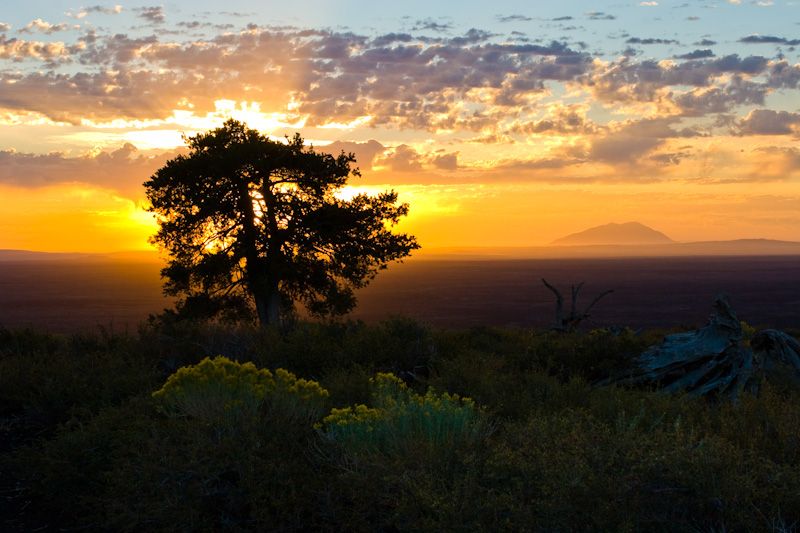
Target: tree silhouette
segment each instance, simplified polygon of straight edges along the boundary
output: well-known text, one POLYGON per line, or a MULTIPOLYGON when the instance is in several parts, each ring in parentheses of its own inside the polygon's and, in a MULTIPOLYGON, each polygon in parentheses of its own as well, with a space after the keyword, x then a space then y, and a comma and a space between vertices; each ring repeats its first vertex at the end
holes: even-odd
POLYGON ((335 195, 351 176, 360 176, 353 154, 330 156, 305 146, 299 133, 283 142, 273 141, 231 118, 220 128, 185 139, 191 153, 171 159, 144 184, 151 211, 156 214, 161 229, 150 239, 169 254, 169 263, 162 271, 165 294, 184 297, 178 308, 208 315, 254 308, 262 325, 279 323, 283 312, 300 300, 313 315, 344 314, 355 306, 354 288, 365 286, 388 262, 403 258, 419 246, 412 235, 393 233, 391 229, 408 211, 408 204, 397 204, 397 192, 389 191, 373 196, 360 194, 347 201, 335 195))

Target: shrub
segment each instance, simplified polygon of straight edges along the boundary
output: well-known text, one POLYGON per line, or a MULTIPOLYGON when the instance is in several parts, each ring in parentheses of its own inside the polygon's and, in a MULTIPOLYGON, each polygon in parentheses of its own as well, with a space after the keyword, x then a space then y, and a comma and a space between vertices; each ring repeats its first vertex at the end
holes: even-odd
POLYGON ((164 386, 153 394, 163 412, 172 417, 186 416, 200 419, 216 425, 232 427, 244 421, 253 420, 261 407, 265 405, 272 410, 279 410, 282 416, 295 420, 312 420, 321 415, 328 392, 320 387, 317 382, 298 379, 292 373, 278 368, 274 374, 266 369, 259 369, 252 363, 239 363, 222 356, 218 356, 213 359, 207 357, 196 365, 183 367, 169 377, 164 386))
POLYGON ((375 407, 369 408, 364 405, 333 410, 318 427, 330 440, 344 443, 348 448, 357 453, 402 453, 412 448, 417 449, 423 448, 435 455, 448 452, 462 443, 475 441, 487 436, 491 428, 482 418, 471 399, 445 393, 437 396, 431 388, 423 397, 410 390, 404 382, 390 373, 379 373, 376 378, 370 380, 375 407))

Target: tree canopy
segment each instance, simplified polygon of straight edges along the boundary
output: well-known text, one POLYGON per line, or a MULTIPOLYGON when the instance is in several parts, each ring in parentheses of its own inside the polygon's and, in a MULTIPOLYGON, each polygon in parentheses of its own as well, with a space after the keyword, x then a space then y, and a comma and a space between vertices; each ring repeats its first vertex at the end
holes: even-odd
POLYGON ((156 213, 160 228, 150 241, 165 250, 170 258, 163 271, 165 294, 184 297, 179 304, 184 309, 202 308, 208 315, 254 308, 261 324, 278 323, 284 312, 300 301, 313 315, 345 314, 355 306, 354 289, 364 286, 390 261, 401 259, 419 246, 414 237, 391 230, 409 212, 408 204, 398 204, 398 193, 390 190, 374 196, 359 194, 348 200, 336 195, 352 176, 360 176, 353 154, 328 155, 305 145, 299 133, 283 142, 273 140, 231 118, 220 128, 184 139, 190 151, 169 161, 144 184, 151 211, 156 213))

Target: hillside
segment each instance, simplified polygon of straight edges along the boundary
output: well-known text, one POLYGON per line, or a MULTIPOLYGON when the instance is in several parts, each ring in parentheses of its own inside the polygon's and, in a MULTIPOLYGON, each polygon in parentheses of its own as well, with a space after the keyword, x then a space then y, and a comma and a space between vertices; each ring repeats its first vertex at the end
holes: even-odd
POLYGON ((637 222, 631 222, 622 224, 612 223, 595 227, 551 241, 550 246, 574 246, 597 245, 644 245, 667 244, 676 242, 662 233, 637 222))

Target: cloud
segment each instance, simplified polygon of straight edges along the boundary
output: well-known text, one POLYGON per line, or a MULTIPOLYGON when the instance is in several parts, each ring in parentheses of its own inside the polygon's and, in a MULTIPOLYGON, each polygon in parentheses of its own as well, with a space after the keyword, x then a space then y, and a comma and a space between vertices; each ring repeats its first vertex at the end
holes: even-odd
POLYGON ((696 88, 675 96, 673 100, 683 116, 698 117, 716 113, 725 113, 731 111, 735 106, 744 105, 764 105, 766 95, 768 91, 764 85, 744 80, 738 77, 734 77, 731 84, 722 87, 696 88))
POLYGON ((751 171, 749 175, 750 180, 755 181, 766 181, 770 180, 781 181, 785 181, 794 177, 800 170, 800 150, 788 147, 779 147, 771 146, 769 147, 758 147, 753 150, 754 159, 751 171))
POLYGON ((674 40, 661 39, 651 38, 644 38, 646 39, 638 38, 630 38, 626 40, 626 43, 631 44, 646 44, 644 45, 653 44, 678 44, 678 41, 674 40))
POLYGON ((498 16, 497 19, 498 21, 503 23, 514 22, 523 22, 532 21, 533 19, 529 17, 521 15, 511 15, 509 16, 498 16))
POLYGON ((615 16, 601 12, 596 12, 592 11, 586 13, 590 20, 615 20, 616 18, 615 16))
POLYGON ((139 12, 139 17, 144 19, 153 24, 159 24, 163 23, 165 19, 165 15, 163 12, 163 5, 158 6, 145 8, 134 8, 134 12, 135 11, 139 12))
POLYGON ((768 86, 772 88, 796 88, 800 80, 800 64, 790 65, 784 58, 783 60, 771 63, 769 70, 768 86))
POLYGON ((594 97, 602 101, 627 104, 638 103, 654 105, 664 112, 676 112, 685 116, 700 116, 728 111, 737 105, 752 104, 763 104, 765 96, 770 90, 766 83, 751 81, 752 77, 769 72, 770 62, 759 55, 742 58, 735 54, 722 57, 708 60, 691 60, 683 63, 649 60, 637 62, 625 57, 613 63, 595 65, 595 71, 580 80, 580 84, 590 90, 594 97), (687 86, 692 88, 684 91, 673 90, 677 86, 687 86))
MULTIPOLYGON (((203 40, 168 41, 163 34, 102 34, 90 29, 73 45, 0 39, 0 58, 76 65, 74 69, 38 68, 0 71, 0 110, 11 113, 37 113, 53 121, 80 124, 84 121, 101 124, 117 120, 170 120, 176 109, 202 116, 216 111, 215 101, 223 99, 251 103, 289 123, 304 123, 306 127, 349 124, 432 132, 471 132, 473 142, 494 138, 508 141, 510 135, 596 135, 598 125, 574 112, 542 104, 559 87, 588 92, 602 106, 638 106, 650 113, 695 117, 726 113, 741 105, 761 105, 772 90, 796 87, 800 79, 800 67, 754 55, 715 57, 710 50, 696 50, 670 60, 636 60, 630 56, 609 62, 600 61, 578 44, 561 40, 499 44, 494 34, 474 28, 457 35, 412 36, 408 33, 389 33, 374 37, 347 32, 249 25, 237 32, 225 31, 203 40)), ((630 38, 631 43, 675 44, 667 40, 630 38)))
POLYGON ((27 24, 24 28, 17 31, 17 33, 26 33, 31 34, 37 32, 41 32, 46 34, 50 34, 71 29, 70 25, 66 23, 61 23, 54 25, 39 19, 37 19, 27 24))
POLYGON ((737 41, 747 44, 783 44, 793 46, 800 44, 800 39, 792 39, 790 40, 782 37, 768 36, 763 36, 755 34, 740 39, 737 41))
POLYGON ((755 109, 750 111, 747 116, 737 121, 736 126, 738 135, 789 135, 796 134, 800 128, 800 114, 791 112, 766 109, 755 109))
POLYGON ((413 29, 416 30, 424 30, 436 32, 445 32, 449 31, 452 27, 452 25, 447 23, 441 24, 431 19, 417 21, 413 29))
MULTIPOLYGON (((21 61, 27 59, 31 59, 44 61, 50 66, 54 66, 58 62, 64 62, 68 61, 71 55, 81 48, 80 46, 69 47, 62 42, 45 42, 20 40, 15 38, 6 39, 4 35, 0 35, 0 59, 10 59, 14 61, 21 61)), ((4 87, 4 90, 14 90, 9 87, 4 87)), ((13 75, 9 74, 7 79, 12 79, 13 75)), ((0 96, 0 103, 3 99, 2 94, 0 96)))
POLYGON ((515 139, 506 133, 494 133, 468 139, 461 142, 494 145, 498 145, 507 144, 512 145, 518 143, 515 139))
POLYGON ((119 14, 123 9, 123 5, 116 5, 111 8, 107 8, 99 5, 94 5, 96 6, 84 7, 81 12, 88 13, 94 13, 115 14, 119 14))
POLYGON ((169 159, 175 156, 178 152, 168 152, 155 157, 150 157, 138 154, 135 146, 126 142, 123 146, 113 151, 95 150, 81 156, 71 157, 61 152, 42 154, 21 153, 13 150, 0 151, 0 184, 33 189, 43 187, 72 183, 100 186, 106 189, 115 190, 133 200, 143 196, 142 183, 169 159))
POLYGON ((626 164, 631 165, 638 164, 643 157, 651 154, 657 148, 662 145, 663 141, 656 137, 640 137, 624 135, 612 135, 591 140, 585 158, 592 161, 610 164, 626 164))
POLYGON ((386 147, 374 139, 364 143, 340 141, 336 141, 324 146, 317 148, 317 151, 327 153, 336 156, 342 153, 353 153, 356 158, 356 165, 362 170, 371 170, 375 157, 380 154, 386 151, 386 147))
POLYGON ((424 154, 420 154, 415 148, 402 144, 394 148, 386 150, 383 154, 378 155, 374 162, 375 166, 385 167, 392 172, 406 173, 413 172, 421 172, 425 168, 433 168, 445 170, 454 170, 458 168, 458 152, 447 153, 439 152, 424 154))
POLYGON ((674 56, 675 59, 692 60, 709 58, 715 56, 713 52, 709 49, 702 49, 704 50, 697 49, 692 52, 676 56, 674 56))
POLYGON ((546 115, 542 119, 515 123, 510 127, 510 131, 517 134, 532 135, 584 135, 597 133, 600 129, 597 125, 586 117, 589 107, 585 104, 572 104, 564 105, 555 103, 547 106, 546 115))

